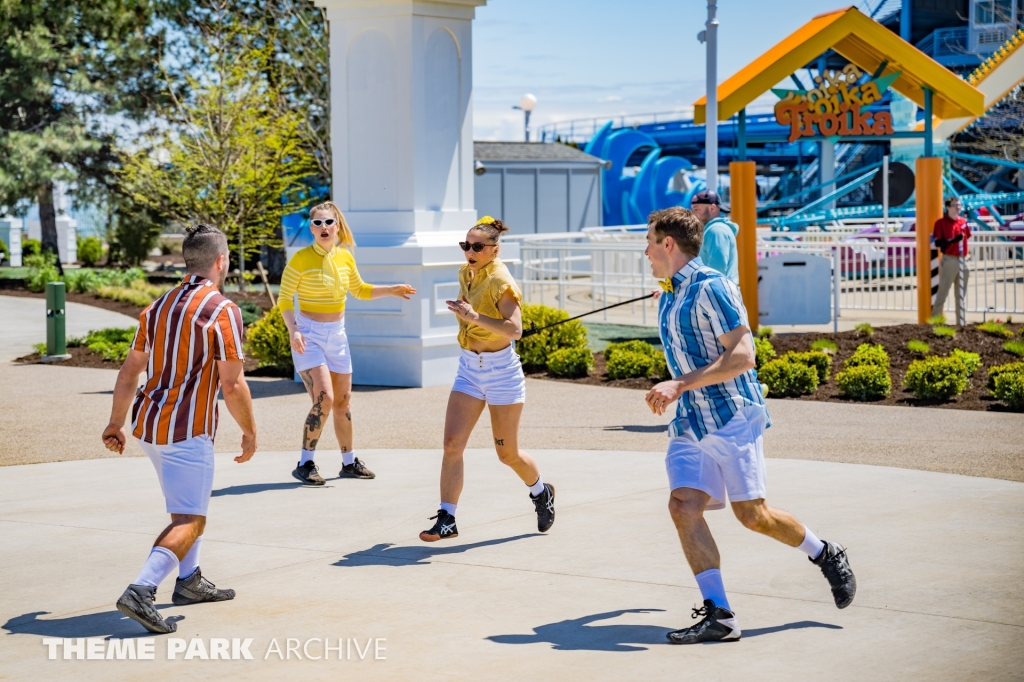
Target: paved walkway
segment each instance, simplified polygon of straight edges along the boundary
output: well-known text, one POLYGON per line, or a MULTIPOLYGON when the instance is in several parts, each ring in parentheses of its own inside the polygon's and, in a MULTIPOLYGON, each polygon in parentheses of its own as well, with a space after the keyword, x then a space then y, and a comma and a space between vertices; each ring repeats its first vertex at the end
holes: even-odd
MULTIPOLYGON (((0 295, 0 319, 4 320, 0 328, 0 363, 6 363, 13 359, 32 353, 34 344, 46 342, 46 309, 44 300, 0 295)), ((68 337, 85 335, 88 331, 110 327, 123 327, 137 325, 137 320, 124 315, 87 305, 69 302, 66 306, 66 333, 68 337)))
MULTIPOLYGON (((460 538, 446 544, 422 545, 415 536, 435 509, 438 450, 365 451, 380 475, 375 481, 330 480, 323 489, 299 488, 286 472, 292 453, 264 452, 243 466, 220 454, 201 565, 216 584, 239 591, 232 603, 171 607, 169 580, 157 594, 163 613, 176 619, 183 649, 191 639, 251 638, 252 661, 166 660, 170 637, 150 638, 113 609, 113 602, 138 569, 165 518, 151 465, 142 459, 80 461, 0 468, 0 525, 5 543, 0 558, 0 629, 4 644, 0 678, 101 680, 179 677, 222 679, 508 680, 748 679, 788 680, 821 674, 832 680, 1012 680, 1024 669, 1024 596, 1018 587, 1024 555, 1024 484, 870 466, 782 460, 769 461, 770 497, 828 538, 847 544, 860 587, 852 607, 836 610, 823 577, 799 552, 746 531, 726 511, 708 514, 722 552, 725 581, 744 632, 744 641, 726 646, 673 647, 664 643, 665 631, 691 623, 690 607, 700 599, 665 509, 668 494, 660 452, 634 453, 626 464, 618 453, 559 450, 535 451, 547 479, 558 488, 558 521, 549 534, 539 535, 525 489, 487 450, 468 453, 466 490, 459 509, 460 538), (102 661, 47 659, 46 637, 154 640, 155 660, 102 661), (332 641, 381 639, 383 660, 363 660, 345 644, 344 660, 281 660, 268 649, 325 637, 332 641)), ((319 656, 322 644, 314 640, 307 653, 319 656)))

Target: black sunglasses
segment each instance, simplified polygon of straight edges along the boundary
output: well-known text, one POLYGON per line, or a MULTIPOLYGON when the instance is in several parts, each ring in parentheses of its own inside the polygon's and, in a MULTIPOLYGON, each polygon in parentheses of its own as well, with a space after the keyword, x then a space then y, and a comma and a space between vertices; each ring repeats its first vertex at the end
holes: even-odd
POLYGON ((332 218, 333 219, 315 219, 311 220, 311 224, 318 227, 322 225, 327 226, 331 226, 335 224, 336 220, 332 218))
POLYGON ((468 252, 471 248, 474 252, 479 253, 487 246, 495 246, 495 244, 479 243, 459 242, 459 246, 463 249, 461 250, 468 252))

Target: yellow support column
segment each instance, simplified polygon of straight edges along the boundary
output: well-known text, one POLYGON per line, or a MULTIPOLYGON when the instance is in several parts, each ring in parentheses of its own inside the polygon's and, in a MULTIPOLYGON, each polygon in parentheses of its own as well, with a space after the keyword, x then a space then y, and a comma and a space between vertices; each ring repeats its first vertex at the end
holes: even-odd
POLYGON ((738 266, 741 293, 748 317, 751 330, 756 332, 759 325, 758 290, 758 277, 756 247, 757 208, 756 203, 756 167, 754 161, 739 161, 730 163, 731 218, 740 228, 737 236, 738 266))
POLYGON ((931 286, 930 239, 935 223, 942 215, 942 159, 937 157, 921 157, 916 160, 916 249, 918 324, 925 324, 931 316, 931 286))

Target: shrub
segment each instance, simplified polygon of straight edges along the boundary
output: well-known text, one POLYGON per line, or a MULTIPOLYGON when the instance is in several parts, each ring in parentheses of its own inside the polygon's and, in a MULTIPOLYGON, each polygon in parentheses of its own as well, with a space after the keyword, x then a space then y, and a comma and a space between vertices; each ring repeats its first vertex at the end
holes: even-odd
POLYGON ((43 342, 41 343, 37 343, 33 345, 33 349, 35 353, 41 356, 46 355, 47 351, 47 343, 43 342))
POLYGON ((954 338, 956 334, 956 329, 953 327, 942 325, 935 325, 932 329, 934 335, 939 337, 950 338, 954 338))
POLYGON ((993 392, 993 396, 1007 405, 1012 409, 1019 411, 1024 409, 1024 373, 1019 372, 1015 373, 1004 373, 997 376, 995 380, 995 384, 993 392))
POLYGON ((649 355, 653 357, 659 353, 653 345, 645 341, 639 340, 627 340, 629 341, 608 344, 604 352, 606 362, 617 352, 623 351, 632 352, 636 352, 649 355))
POLYGON ((864 322, 866 323, 861 323, 855 326, 855 330, 856 330, 859 336, 868 337, 874 334, 874 329, 871 324, 864 322))
POLYGON ((849 358, 844 363, 844 369, 860 366, 869 365, 875 365, 888 369, 890 364, 890 360, 888 355, 882 346, 877 344, 861 344, 849 358))
POLYGON ((946 317, 942 314, 936 314, 929 318, 928 324, 933 325, 942 325, 946 324, 946 317))
POLYGON ((651 376, 663 381, 673 378, 669 369, 664 353, 657 353, 654 357, 654 363, 652 367, 651 376))
POLYGON ((988 368, 988 376, 986 386, 991 392, 995 387, 995 379, 999 376, 1006 373, 1017 373, 1024 374, 1024 362, 1014 362, 988 368))
POLYGON ((787 397, 796 396, 811 393, 818 388, 818 375, 816 370, 804 364, 789 361, 783 358, 769 361, 758 372, 758 379, 768 386, 771 394, 787 397))
POLYGON ((824 353, 815 351, 801 352, 791 351, 782 356, 782 360, 803 364, 810 367, 816 371, 819 384, 824 383, 828 380, 830 373, 832 361, 831 357, 824 353))
POLYGON ((811 344, 811 350, 825 353, 830 355, 834 355, 838 349, 837 343, 827 339, 818 339, 811 344))
POLYGON ((926 355, 931 351, 929 344, 923 341, 917 340, 909 340, 906 345, 908 350, 912 353, 918 355, 926 355))
MULTIPOLYGON (((516 351, 520 357, 524 366, 528 368, 546 368, 548 356, 554 351, 564 348, 589 348, 586 329, 578 319, 521 339, 516 344, 516 351)), ((522 304, 523 329, 529 330, 533 324, 539 328, 569 318, 568 312, 539 304, 522 304)))
POLYGON ((34 292, 45 291, 46 283, 60 281, 60 276, 56 264, 56 256, 50 252, 33 254, 24 258, 23 263, 30 269, 26 281, 26 288, 34 292))
POLYGON ((90 236, 79 240, 77 248, 78 259, 88 267, 92 267, 102 259, 103 255, 103 245, 101 240, 95 236, 90 236))
POLYGON ((999 322, 988 321, 977 325, 977 329, 990 335, 1005 338, 1013 338, 1013 332, 1007 329, 1005 325, 999 322))
POLYGON ((5 242, 0 238, 0 261, 9 258, 9 251, 7 246, 5 242))
POLYGON ((135 334, 137 327, 129 327, 125 328, 108 328, 90 331, 82 342, 91 351, 102 355, 106 361, 124 362, 130 349, 130 344, 135 334))
POLYGON ((891 390, 891 379, 887 369, 881 366, 868 364, 846 368, 836 376, 839 394, 844 397, 862 401, 870 401, 883 399, 888 396, 891 390))
POLYGON ((248 327, 255 323, 263 314, 262 309, 256 304, 250 301, 243 301, 237 304, 241 310, 243 325, 248 327))
POLYGON ((954 348, 950 353, 950 357, 955 357, 961 360, 967 368, 969 377, 973 376, 976 371, 981 365, 981 359, 980 354, 959 349, 954 348))
POLYGON ((277 305, 247 329, 246 338, 248 351, 258 360, 261 367, 274 367, 289 370, 293 367, 289 332, 279 309, 277 305))
POLYGON ((654 367, 654 359, 651 355, 634 351, 621 350, 614 353, 611 359, 607 361, 607 372, 610 379, 619 379, 648 377, 654 367))
POLYGON ((42 254, 42 245, 41 240, 28 238, 22 241, 22 251, 23 257, 38 255, 42 254))
POLYGON ((564 348, 552 352, 548 358, 547 368, 550 373, 557 376, 572 377, 579 377, 586 376, 589 369, 594 365, 594 358, 589 348, 564 348))
POLYGON ((969 370, 962 360, 954 356, 949 357, 931 357, 913 361, 909 366, 903 382, 905 387, 910 389, 916 397, 923 399, 937 399, 946 400, 962 393, 968 385, 969 370))
POLYGON ((86 293, 95 289, 98 284, 99 279, 93 271, 84 268, 73 270, 69 269, 65 273, 63 278, 68 292, 86 293))
POLYGON ((760 326, 756 334, 757 337, 767 339, 773 337, 773 328, 765 326, 760 326))
POLYGON ((1019 357, 1024 357, 1024 342, 1016 341, 1007 341, 1002 348, 1007 352, 1019 357))
POLYGON ((775 358, 776 352, 771 343, 766 338, 756 337, 754 340, 756 367, 758 370, 766 363, 775 358))
POLYGON ((128 286, 108 285, 96 287, 94 291, 97 296, 128 303, 141 307, 147 306, 164 293, 171 287, 162 287, 148 284, 145 280, 136 280, 128 286))

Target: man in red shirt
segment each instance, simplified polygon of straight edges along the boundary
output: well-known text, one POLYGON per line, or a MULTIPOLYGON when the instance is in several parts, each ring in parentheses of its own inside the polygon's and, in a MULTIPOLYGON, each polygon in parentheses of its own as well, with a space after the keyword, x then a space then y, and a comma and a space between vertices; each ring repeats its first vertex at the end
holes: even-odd
POLYGON ((964 302, 959 294, 961 289, 966 293, 967 281, 969 273, 966 261, 968 254, 968 240, 972 234, 966 219, 960 215, 961 205, 958 197, 948 197, 945 202, 945 215, 934 224, 933 234, 935 243, 942 253, 940 265, 940 282, 933 308, 933 314, 941 314, 951 287, 956 282, 958 292, 955 296, 956 324, 961 326, 966 324, 964 302))

